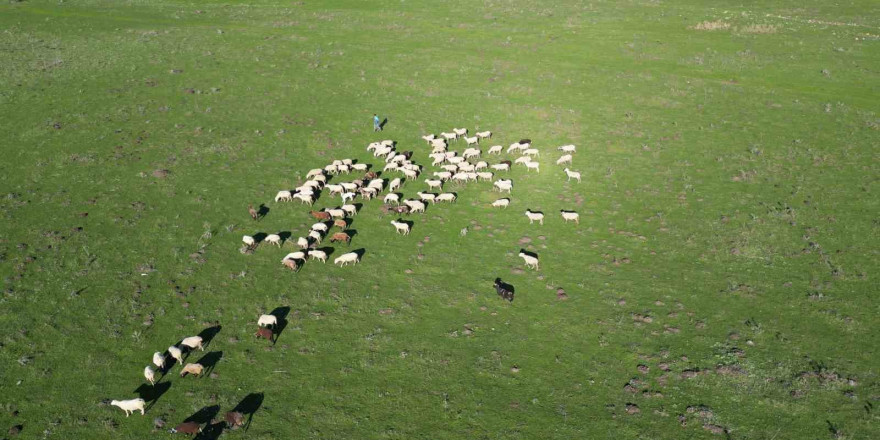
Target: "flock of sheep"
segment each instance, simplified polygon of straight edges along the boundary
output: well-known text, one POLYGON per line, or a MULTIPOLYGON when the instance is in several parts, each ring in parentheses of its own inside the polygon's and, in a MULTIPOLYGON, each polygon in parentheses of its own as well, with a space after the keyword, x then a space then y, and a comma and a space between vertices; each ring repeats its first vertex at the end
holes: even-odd
MULTIPOLYGON (((352 203, 357 196, 365 200, 377 199, 384 190, 382 212, 401 214, 424 213, 428 204, 457 201, 457 193, 441 191, 450 182, 465 184, 478 181, 491 181, 497 172, 509 172, 513 164, 522 164, 526 169, 540 171, 540 164, 534 159, 540 156, 540 150, 532 147, 530 139, 523 139, 510 145, 506 150, 508 154, 518 152, 520 157, 491 164, 481 158, 483 153, 478 147, 481 139, 490 139, 493 134, 487 130, 468 138, 466 128, 456 128, 449 132, 421 136, 431 149, 432 166, 438 168, 424 182, 430 192, 416 191, 416 198, 402 199, 402 194, 395 192, 407 182, 416 180, 426 171, 412 160, 412 151, 396 151, 396 141, 388 140, 370 143, 367 148, 375 157, 384 159, 383 175, 400 172, 400 177, 380 178, 370 164, 358 163, 351 159, 334 160, 323 168, 314 169, 308 172, 304 183, 293 190, 280 190, 273 199, 277 203, 290 202, 295 199, 311 207, 323 191, 341 198, 341 205, 336 208, 308 212, 316 220, 307 233, 294 241, 300 250, 286 254, 280 262, 286 267, 297 272, 308 259, 326 261, 330 250, 317 248, 329 234, 329 241, 350 243, 352 236, 347 230, 359 207, 352 203), (461 154, 449 149, 450 143, 463 138, 468 146, 461 154), (363 172, 362 177, 348 181, 329 183, 353 172, 363 172), (339 230, 331 233, 331 227, 339 230)), ((204 350, 202 336, 191 336, 168 348, 165 353, 155 352, 151 361, 158 370, 148 365, 142 373, 152 387, 157 381, 157 372, 165 374, 176 364, 183 365, 179 376, 201 376, 207 368, 199 363, 184 363, 184 355, 196 349, 204 350), (170 364, 165 363, 169 356, 175 360, 170 364)), ((243 236, 243 253, 251 253, 262 243, 283 247, 282 234, 270 234, 258 239, 261 234, 243 236)), ((274 342, 278 318, 273 315, 261 315, 258 320, 258 330, 255 336, 274 342)), ((136 410, 144 415, 146 403, 143 398, 125 400, 113 400, 110 404, 123 409, 127 417, 136 410)), ((360 252, 349 252, 334 259, 334 264, 343 266, 360 262, 360 252)), ((556 165, 571 164, 575 145, 565 145, 557 148, 563 155, 556 161, 556 165)), ((527 268, 539 269, 538 255, 521 250, 519 254, 527 268)), ((185 422, 170 431, 193 434, 203 429, 197 422, 185 422)), ((512 194, 513 180, 499 178, 493 184, 493 190, 512 194)), ((398 234, 409 235, 413 223, 398 219, 390 222, 398 234)), ((226 426, 236 427, 242 424, 243 414, 230 410, 225 417, 226 426)), ((543 225, 544 213, 526 210, 525 214, 531 224, 535 222, 543 225)), ((579 223, 579 215, 576 211, 561 210, 563 221, 579 223)), ((512 300, 512 293, 501 288, 500 280, 496 280, 495 287, 504 298, 512 300)), ((506 208, 510 203, 510 198, 499 198, 490 206, 506 208)), ((580 182, 580 173, 563 168, 568 180, 575 179, 580 182)), ((504 149, 500 144, 488 148, 488 155, 500 155, 504 149)), ((260 216, 251 204, 249 212, 254 221, 260 216)))

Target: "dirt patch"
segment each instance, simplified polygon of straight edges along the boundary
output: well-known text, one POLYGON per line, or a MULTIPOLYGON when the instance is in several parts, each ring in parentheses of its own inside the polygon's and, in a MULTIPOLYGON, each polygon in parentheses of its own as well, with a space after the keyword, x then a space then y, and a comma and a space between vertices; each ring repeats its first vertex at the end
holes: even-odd
POLYGON ((625 409, 627 413, 631 415, 640 413, 640 410, 637 404, 627 403, 625 409))
POLYGON ((152 172, 153 177, 159 178, 163 178, 167 177, 170 173, 170 171, 166 169, 157 169, 152 172))
POLYGON ((389 308, 385 308, 387 309, 380 309, 378 313, 381 315, 390 315, 394 313, 394 310, 389 308))
POLYGON ((702 428, 714 434, 723 434, 727 431, 726 430, 725 428, 717 425, 711 424, 704 424, 702 428))
POLYGON ((521 238, 520 238, 518 242, 520 244, 526 244, 531 243, 532 239, 530 237, 526 236, 525 236, 521 238))

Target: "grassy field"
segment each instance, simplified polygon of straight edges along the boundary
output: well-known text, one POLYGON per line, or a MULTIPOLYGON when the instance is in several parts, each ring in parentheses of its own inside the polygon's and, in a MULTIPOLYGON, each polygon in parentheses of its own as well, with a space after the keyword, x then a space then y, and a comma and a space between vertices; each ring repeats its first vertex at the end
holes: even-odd
MULTIPOLYGON (((448 439, 865 439, 878 437, 880 334, 876 294, 880 222, 880 7, 873 1, 592 1, 314 1, 30 0, 0 4, 0 272, 0 437, 28 439, 142 439, 160 435, 189 416, 219 416, 247 400, 255 409, 249 428, 223 432, 221 438, 448 439), (352 219, 352 248, 366 251, 360 265, 341 268, 311 261, 295 274, 278 263, 293 247, 260 246, 252 256, 239 253, 242 234, 286 232, 303 236, 313 222, 305 205, 271 201, 277 191, 299 185, 308 170, 345 157, 380 165, 365 148, 372 140, 393 139, 431 172, 429 150, 419 136, 457 127, 494 132, 490 146, 530 138, 541 153, 539 174, 514 167, 510 209, 492 209, 491 182, 446 187, 458 193, 458 203, 430 206, 407 237, 397 235, 375 199, 352 219), (219 360, 208 378, 179 378, 177 365, 155 390, 144 386, 143 370, 154 352, 217 325, 221 328, 203 353, 219 360), (288 307, 287 325, 275 346, 253 339, 258 314, 288 307), (104 400, 136 398, 139 393, 156 398, 145 415, 128 417, 104 400), (566 182, 555 146, 576 143, 573 168, 583 173, 583 183, 566 182), (498 298, 491 285, 498 276, 517 288, 512 304, 498 298), (525 269, 517 254, 522 247, 539 254, 541 270, 525 269), (545 225, 529 225, 525 209, 545 211, 545 225), (559 209, 578 210, 581 224, 563 224, 559 209), (270 209, 258 223, 248 217, 248 203, 270 209), (371 114, 389 119, 384 132, 372 133, 371 114)), ((339 198, 323 195, 313 209, 339 206, 339 198)), ((427 187, 419 180, 402 187, 408 198, 427 187)), ((350 248, 334 244, 333 259, 350 248)))

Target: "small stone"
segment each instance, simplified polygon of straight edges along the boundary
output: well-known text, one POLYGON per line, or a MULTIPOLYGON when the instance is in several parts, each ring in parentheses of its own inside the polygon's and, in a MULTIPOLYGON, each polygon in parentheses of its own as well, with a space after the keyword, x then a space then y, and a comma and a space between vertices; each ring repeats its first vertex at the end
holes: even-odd
POLYGON ((511 367, 511 372, 514 373, 518 373, 520 370, 518 366, 516 365, 515 365, 511 367))
POLYGON ((213 372, 208 376, 212 379, 217 379, 219 376, 219 374, 215 372, 213 372))
POLYGON ((627 413, 631 415, 640 413, 640 410, 637 404, 627 403, 625 409, 627 413))

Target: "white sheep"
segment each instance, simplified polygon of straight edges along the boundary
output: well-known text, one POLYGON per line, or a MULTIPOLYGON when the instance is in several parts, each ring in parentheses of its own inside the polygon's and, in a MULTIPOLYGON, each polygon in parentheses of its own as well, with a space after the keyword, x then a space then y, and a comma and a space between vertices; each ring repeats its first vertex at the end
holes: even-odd
POLYGON ((576 212, 572 211, 560 210, 561 214, 563 218, 566 223, 569 221, 575 221, 576 224, 579 224, 579 214, 576 212))
POLYGON ((181 349, 175 346, 170 346, 167 350, 171 357, 175 359, 178 363, 183 364, 183 358, 182 356, 183 354, 181 349))
POLYGON ((318 222, 320 223, 316 223, 311 226, 310 230, 323 232, 327 232, 328 230, 328 226, 324 223, 318 222))
POLYGON ((324 170, 320 169, 312 169, 307 173, 306 178, 309 179, 319 175, 323 175, 324 170))
POLYGON ((530 162, 526 162, 525 164, 527 171, 533 169, 534 169, 539 172, 539 162, 535 162, 531 161, 530 162))
POLYGON ((152 361, 154 365, 156 365, 157 368, 164 369, 165 365, 165 356, 160 352, 155 352, 153 355, 152 361))
POLYGON ((479 161, 475 164, 474 165, 474 169, 477 170, 482 170, 488 168, 488 163, 484 161, 479 161))
POLYGON ((494 201, 492 204, 493 207, 501 207, 505 208, 509 206, 510 200, 509 198, 504 198, 494 201))
POLYGON ((569 181, 573 178, 577 180, 580 184, 581 180, 581 173, 579 172, 572 171, 565 167, 564 171, 568 177, 567 181, 569 181))
POLYGON ((327 178, 325 175, 321 174, 319 175, 313 176, 311 179, 311 181, 319 182, 323 185, 324 184, 326 184, 327 178))
POLYGON ((252 249, 256 247, 257 245, 256 240, 251 236, 246 235, 242 237, 242 241, 247 247, 252 249))
POLYGON ((400 188, 402 181, 400 178, 395 178, 389 183, 388 188, 388 192, 392 192, 400 188))
POLYGON ((416 200, 404 200, 404 204, 408 206, 413 214, 419 212, 424 213, 426 207, 424 203, 420 201, 416 200))
POLYGON ((477 173, 473 172, 467 172, 466 175, 468 180, 471 181, 476 181, 478 177, 477 173))
POLYGON ((144 399, 140 398, 125 400, 112 400, 110 405, 116 406, 125 411, 126 417, 135 411, 140 411, 142 415, 144 415, 145 407, 146 403, 144 399))
POLYGON ((572 164, 572 160, 573 158, 571 154, 567 154, 562 156, 556 161, 557 166, 565 163, 572 164))
POLYGON ((479 138, 475 136, 473 137, 464 137, 465 140, 468 146, 473 145, 477 145, 479 142, 479 138))
POLYGON ((418 172, 408 169, 404 169, 403 172, 404 175, 407 180, 414 179, 418 178, 418 172))
POLYGON ((330 185, 326 185, 326 189, 327 189, 330 195, 342 194, 345 190, 341 185, 335 184, 328 184, 330 185))
POLYGON ((441 168, 442 169, 445 171, 455 173, 457 170, 458 172, 458 166, 453 164, 449 164, 445 165, 442 165, 441 168))
POLYGON ((395 145, 395 141, 393 140, 384 140, 380 142, 380 143, 385 146, 391 147, 395 145))
POLYGON ((396 163, 394 162, 388 162, 383 168, 383 172, 396 171, 401 167, 396 163))
POLYGON ((499 190, 499 191, 503 191, 505 190, 509 193, 511 192, 512 186, 512 181, 510 180, 500 179, 493 183, 493 186, 499 190))
POLYGON ((539 261, 537 257, 534 257, 523 252, 520 252, 518 255, 523 259, 526 266, 532 268, 536 270, 539 269, 539 261))
POLYGON ((314 243, 319 244, 320 244, 323 238, 323 236, 320 231, 310 230, 308 234, 308 238, 310 238, 314 243))
POLYGON ((343 218, 345 217, 346 213, 343 209, 327 209, 326 212, 330 214, 332 218, 343 218))
POLYGON ((446 132, 441 132, 441 136, 447 140, 453 140, 457 139, 458 135, 455 133, 454 132, 450 133, 446 132))
POLYGON ((392 202, 399 206, 399 195, 395 193, 389 193, 384 197, 383 202, 383 203, 388 204, 392 203, 392 202))
POLYGON ((539 156, 540 154, 539 150, 534 148, 528 148, 522 152, 523 155, 530 156, 539 156))
POLYGON ((197 348, 204 352, 203 338, 199 336, 193 336, 182 339, 180 345, 188 347, 191 351, 197 348))
POLYGON ((303 251, 299 251, 297 252, 293 252, 286 255, 281 261, 283 262, 286 260, 305 260, 307 253, 303 251))
POLYGON ((506 151, 508 153, 518 150, 522 148, 522 145, 517 142, 518 143, 514 143, 510 144, 510 145, 506 151))
POLYGON ((427 201, 432 203, 436 203, 436 195, 432 193, 429 193, 417 192, 417 194, 422 201, 427 201))
POLYGON ((483 132, 479 132, 475 133, 477 137, 482 138, 491 138, 492 134, 492 132, 490 131, 481 131, 483 132))
POLYGON ((505 163, 501 163, 497 164, 492 164, 490 167, 491 169, 499 171, 507 171, 511 170, 509 164, 505 163))
POLYGON ((281 246, 281 239, 280 235, 276 234, 271 234, 266 236, 264 240, 266 243, 273 244, 279 247, 281 246))
POLYGON ((350 204, 345 204, 340 207, 340 209, 350 216, 356 216, 358 212, 357 207, 356 205, 350 204))
POLYGON ((568 144, 570 145, 564 145, 557 148, 560 151, 567 153, 572 153, 576 151, 576 146, 572 144, 568 144))
POLYGON ((539 221, 539 224, 543 225, 544 214, 539 212, 533 212, 527 209, 528 210, 524 213, 529 219, 531 225, 535 221, 539 221))
POLYGON ((432 148, 444 147, 445 148, 447 144, 446 139, 442 138, 436 138, 430 142, 432 148))
POLYGON ((420 137, 427 142, 429 144, 437 137, 433 134, 427 134, 429 135, 424 135, 420 137))
POLYGON ((440 190, 442 187, 443 181, 441 180, 426 179, 425 182, 428 185, 429 189, 435 189, 440 190))
POLYGON ((144 377, 149 381, 151 385, 155 385, 155 375, 156 371, 152 368, 150 366, 146 366, 144 370, 144 377))
POLYGON ((409 235, 410 231, 410 226, 409 224, 404 222, 400 222, 392 220, 390 223, 396 228, 396 232, 398 233, 402 233, 404 235, 409 235))
POLYGON ((352 192, 356 191, 359 187, 359 184, 352 182, 341 182, 340 184, 344 189, 344 190, 348 192, 352 192))
POLYGON ((267 314, 262 314, 258 319, 258 326, 262 327, 266 327, 270 326, 275 327, 278 323, 278 319, 275 315, 267 314))
POLYGON ((481 154, 481 150, 476 148, 468 148, 462 153, 462 158, 463 156, 466 160, 472 157, 479 157, 481 154))
POLYGON ((528 156, 522 156, 515 159, 514 163, 517 164, 525 164, 530 162, 531 160, 532 159, 528 156))
POLYGON ((384 188, 385 184, 385 180, 380 178, 376 178, 378 179, 373 179, 368 182, 367 187, 369 188, 373 188, 379 191, 380 191, 384 188))
POLYGON ((275 202, 288 201, 292 201, 292 193, 289 191, 284 190, 278 192, 275 197, 275 202))
POLYGON ((310 242, 307 238, 303 237, 298 237, 296 244, 302 249, 306 249, 310 246, 310 242))
POLYGON ((433 176, 442 181, 445 181, 450 179, 452 175, 452 173, 448 171, 442 171, 440 172, 433 172, 433 176))
POLYGON ((326 263, 327 257, 327 256, 326 252, 319 250, 310 250, 307 255, 312 259, 317 259, 322 261, 322 263, 326 263))
POLYGON ((341 195, 342 201, 343 204, 354 199, 356 195, 355 193, 351 192, 346 192, 341 195))
POLYGON ((456 165, 461 163, 465 161, 465 158, 460 156, 454 156, 452 157, 447 157, 447 161, 451 164, 456 165))
POLYGON ((442 193, 437 196, 436 200, 438 201, 451 202, 455 202, 457 198, 456 194, 454 193, 442 193))
POLYGON ((489 181, 495 176, 492 172, 476 172, 478 179, 482 180, 489 181))
POLYGON ((475 165, 471 164, 467 162, 463 162, 458 165, 458 167, 459 171, 468 172, 472 172, 476 169, 475 165))
POLYGON ((337 174, 339 168, 335 165, 331 164, 324 167, 324 171, 332 175, 337 174))
POLYGON ((301 194, 299 193, 293 195, 293 198, 296 198, 300 200, 302 205, 303 204, 307 204, 311 207, 314 202, 314 199, 312 195, 301 194))
POLYGON ((501 154, 503 147, 502 145, 493 145, 495 146, 491 146, 488 150, 488 154, 501 154))
POLYGON ((453 132, 457 135, 460 136, 464 136, 468 133, 468 129, 466 128, 453 128, 453 132))
POLYGON ((456 173, 452 176, 451 180, 458 182, 467 182, 469 179, 467 173, 461 172, 460 173, 456 173))
POLYGON ((350 263, 357 264, 359 261, 359 257, 358 253, 354 252, 350 252, 342 255, 334 260, 334 264, 338 264, 342 267, 350 263))
POLYGON ((349 165, 342 164, 337 166, 338 172, 342 173, 349 174, 351 169, 349 165))

